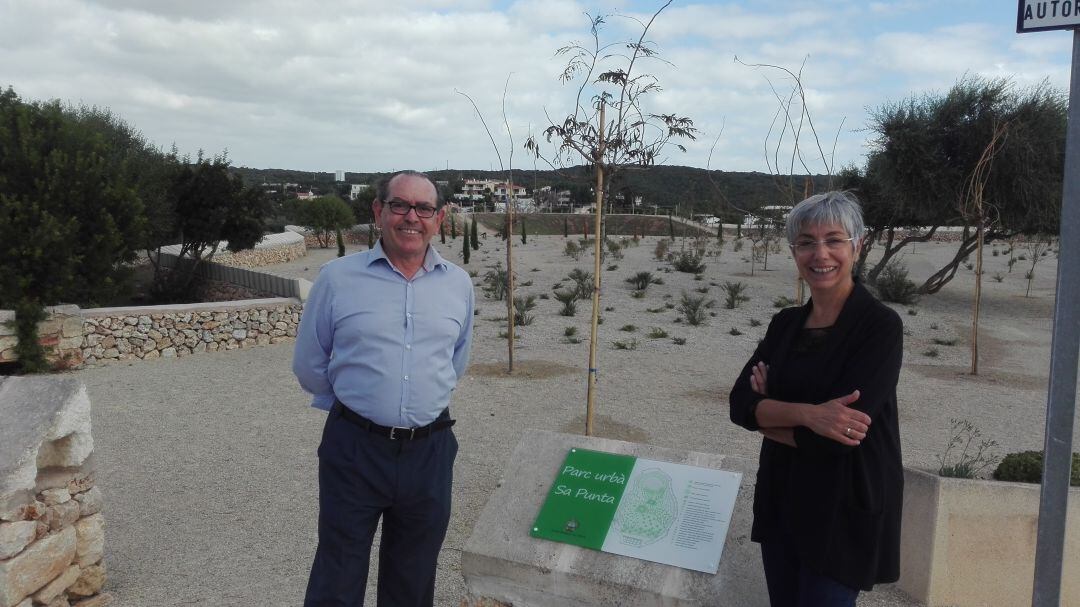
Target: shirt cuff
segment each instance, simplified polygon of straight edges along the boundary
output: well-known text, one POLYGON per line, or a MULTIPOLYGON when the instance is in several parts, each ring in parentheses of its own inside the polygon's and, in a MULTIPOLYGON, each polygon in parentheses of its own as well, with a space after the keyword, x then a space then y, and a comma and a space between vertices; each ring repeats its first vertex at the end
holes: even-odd
POLYGON ((330 411, 335 401, 335 394, 329 394, 315 395, 312 400, 311 405, 312 407, 326 411, 330 411))

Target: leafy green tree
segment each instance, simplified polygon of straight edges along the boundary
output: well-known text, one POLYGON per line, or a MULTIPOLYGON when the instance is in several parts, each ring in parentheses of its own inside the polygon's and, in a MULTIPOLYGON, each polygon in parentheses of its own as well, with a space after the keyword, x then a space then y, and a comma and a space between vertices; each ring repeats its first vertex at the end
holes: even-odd
POLYGON ((195 279, 201 266, 211 260, 223 241, 227 241, 228 250, 234 252, 253 247, 262 237, 262 223, 269 206, 262 189, 244 187, 240 176, 230 174, 228 160, 224 155, 206 160, 200 154, 195 163, 181 166, 173 179, 170 202, 173 220, 169 236, 180 244, 179 262, 171 268, 166 268, 153 256, 155 267, 154 291, 156 298, 181 301, 198 298, 195 279))
POLYGON ((45 369, 44 353, 37 341, 37 322, 44 318, 43 307, 66 301, 89 306, 114 296, 124 287, 129 271, 123 262, 133 262, 145 222, 144 211, 129 164, 136 153, 153 154, 141 137, 118 119, 99 110, 66 108, 57 103, 23 102, 11 88, 0 92, 0 260, 0 308, 15 309, 21 364, 29 372, 45 369), (109 147, 114 141, 125 141, 124 146, 109 147))
POLYGON ((944 95, 922 95, 880 107, 872 113, 870 128, 876 135, 865 169, 847 169, 840 174, 842 186, 857 189, 864 206, 868 231, 862 264, 872 245, 882 246, 881 259, 865 273, 870 283, 907 244, 929 240, 943 226, 963 226, 964 230, 954 257, 918 287, 918 294, 935 293, 953 277, 961 263, 978 247, 978 232, 961 210, 964 192, 986 148, 998 130, 1004 128, 1005 136, 997 146, 981 193, 988 220, 983 241, 1006 240, 1016 235, 1057 232, 1063 171, 1066 101, 1064 94, 1045 83, 1019 90, 1008 79, 963 78, 944 95))
POLYGON ((354 213, 348 204, 335 195, 318 197, 305 201, 300 201, 297 210, 297 222, 312 231, 321 248, 329 248, 334 232, 354 225, 355 219, 354 213))
POLYGON ((376 192, 374 186, 370 186, 358 192, 355 199, 349 201, 349 205, 352 209, 355 217, 354 223, 358 224, 369 223, 373 222, 374 216, 372 206, 376 192))

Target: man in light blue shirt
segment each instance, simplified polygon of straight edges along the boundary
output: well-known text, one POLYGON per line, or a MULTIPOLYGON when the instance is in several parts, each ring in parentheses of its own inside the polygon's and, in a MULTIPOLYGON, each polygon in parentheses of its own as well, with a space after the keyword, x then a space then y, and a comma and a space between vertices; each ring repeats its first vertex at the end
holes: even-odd
POLYGON ((468 362, 474 311, 474 290, 469 274, 441 257, 429 243, 446 214, 436 186, 426 174, 403 170, 378 183, 373 209, 382 237, 373 249, 324 264, 306 302, 294 352, 293 370, 303 388, 313 394, 312 406, 329 411, 319 450, 319 543, 308 584, 305 606, 363 605, 371 545, 380 516, 383 522, 377 593, 379 606, 432 606, 437 558, 449 523, 452 470, 458 447, 448 410, 451 395, 468 362))

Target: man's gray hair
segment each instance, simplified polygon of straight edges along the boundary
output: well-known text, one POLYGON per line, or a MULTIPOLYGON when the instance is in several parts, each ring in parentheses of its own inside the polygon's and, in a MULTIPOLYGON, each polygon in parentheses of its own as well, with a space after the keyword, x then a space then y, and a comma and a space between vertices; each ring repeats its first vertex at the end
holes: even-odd
POLYGON ((430 182, 436 193, 436 207, 441 208, 444 202, 441 190, 432 178, 428 174, 413 170, 402 170, 380 179, 376 183, 376 194, 375 199, 381 202, 386 202, 389 197, 389 191, 390 183, 396 178, 404 175, 422 178, 430 182))
POLYGON ((812 196, 798 203, 789 214, 786 224, 786 235, 789 243, 794 244, 797 237, 802 230, 809 225, 838 224, 842 226, 849 237, 854 237, 853 246, 859 242, 863 236, 865 227, 860 204, 857 198, 850 191, 831 191, 812 196))

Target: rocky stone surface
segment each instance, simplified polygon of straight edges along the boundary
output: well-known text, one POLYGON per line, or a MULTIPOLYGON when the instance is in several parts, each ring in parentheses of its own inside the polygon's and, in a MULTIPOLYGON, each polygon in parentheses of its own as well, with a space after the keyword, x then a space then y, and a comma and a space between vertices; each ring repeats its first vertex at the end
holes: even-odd
POLYGON ((82 346, 81 356, 86 362, 157 358, 175 358, 205 351, 229 350, 294 340, 303 306, 294 300, 268 299, 221 309, 207 309, 207 304, 197 304, 198 308, 179 306, 174 310, 158 306, 149 314, 135 314, 136 309, 127 309, 131 314, 103 315, 88 316, 85 320, 85 336, 82 346))
POLYGON ((94 483, 89 399, 81 382, 53 377, 0 378, 0 466, 0 607, 66 606, 78 598, 84 607, 107 605, 112 601, 111 595, 97 595, 107 578, 102 560, 104 548, 104 522, 101 493, 94 483))
POLYGON ((220 252, 214 256, 214 261, 223 265, 249 268, 287 262, 305 256, 307 252, 307 247, 302 241, 290 245, 264 249, 260 248, 246 250, 235 253, 224 255, 220 252))

